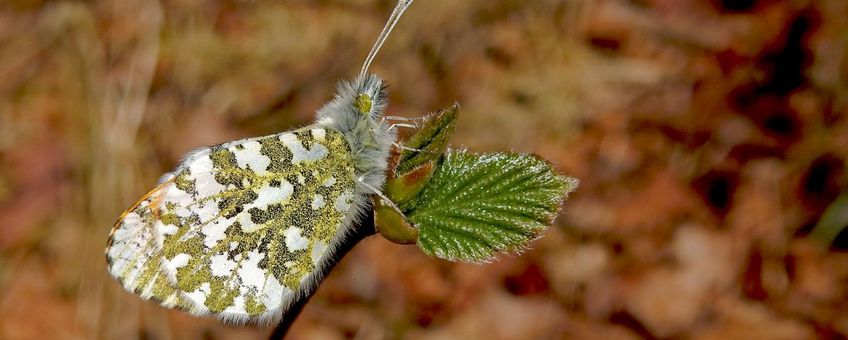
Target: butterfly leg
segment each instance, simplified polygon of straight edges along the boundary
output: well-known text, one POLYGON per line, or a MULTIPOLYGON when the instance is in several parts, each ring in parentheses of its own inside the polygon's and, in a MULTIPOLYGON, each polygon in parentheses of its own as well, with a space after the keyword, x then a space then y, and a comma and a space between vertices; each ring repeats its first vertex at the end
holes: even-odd
MULTIPOLYGON (((430 151, 419 149, 412 148, 401 145, 395 141, 390 139, 387 139, 392 145, 400 149, 405 150, 419 152, 432 153, 432 151, 430 151)), ((390 130, 395 126, 400 126, 407 125, 408 127, 408 124, 393 124, 387 129, 390 130)), ((372 133, 376 134, 376 133, 373 129, 374 128, 371 129, 372 133)))
POLYGON ((380 190, 369 184, 365 180, 364 175, 357 178, 357 181, 366 188, 370 190, 375 194, 381 198, 385 204, 387 204, 400 211, 400 208, 391 200, 380 190))
POLYGON ((389 132, 397 127, 412 128, 418 128, 418 126, 413 124, 397 123, 393 124, 391 124, 387 129, 389 132))
POLYGON ((384 120, 407 121, 423 121, 427 119, 427 117, 426 116, 412 117, 392 116, 387 116, 389 115, 381 117, 384 120))
POLYGON ((420 125, 416 122, 422 122, 427 119, 425 118, 427 117, 410 117, 390 116, 383 116, 380 121, 381 124, 387 121, 414 122, 411 124, 407 124, 416 128, 420 128, 420 125))
POLYGON ((394 141, 391 141, 392 145, 400 149, 410 151, 428 153, 435 153, 435 152, 427 150, 412 148, 401 145, 394 141))

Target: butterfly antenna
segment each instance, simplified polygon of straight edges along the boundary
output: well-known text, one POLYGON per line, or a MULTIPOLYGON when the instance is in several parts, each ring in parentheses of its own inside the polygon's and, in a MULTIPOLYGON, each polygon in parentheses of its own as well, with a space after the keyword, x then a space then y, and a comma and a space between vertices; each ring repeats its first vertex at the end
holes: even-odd
POLYGON ((413 0, 399 0, 377 39, 372 48, 363 65, 360 73, 360 77, 364 77, 366 74, 371 63, 387 38, 398 22, 405 10, 412 4, 413 0))

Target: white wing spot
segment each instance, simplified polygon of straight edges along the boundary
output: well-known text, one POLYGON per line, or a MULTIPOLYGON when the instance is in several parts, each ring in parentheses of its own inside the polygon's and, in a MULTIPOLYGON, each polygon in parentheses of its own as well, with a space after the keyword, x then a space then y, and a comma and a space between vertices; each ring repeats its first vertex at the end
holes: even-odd
MULTIPOLYGON (((172 203, 179 207, 183 207, 188 206, 193 203, 193 198, 187 193, 181 190, 174 185, 168 185, 166 189, 163 190, 163 201, 165 204, 172 203)), ((186 209, 179 209, 176 213, 182 217, 187 217, 191 212, 186 209)))
POLYGON ((239 167, 245 169, 249 167, 250 169, 260 175, 266 174, 268 166, 271 164, 271 159, 260 152, 261 148, 261 144, 257 141, 253 140, 254 141, 248 141, 242 144, 243 149, 233 147, 228 149, 235 155, 236 161, 239 167))
POLYGON ((121 226, 113 231, 114 233, 112 236, 115 241, 123 241, 129 237, 135 235, 127 232, 127 227, 125 226, 132 225, 134 226, 142 223, 141 216, 134 212, 130 212, 125 215, 122 221, 121 226))
POLYGON ((265 257, 265 253, 260 253, 257 251, 253 250, 248 253, 248 257, 242 264, 238 270, 238 274, 241 279, 242 286, 251 286, 257 288, 261 288, 266 280, 266 271, 258 267, 258 263, 265 257))
POLYGON ((314 245, 311 253, 311 257, 313 264, 317 267, 321 260, 326 249, 326 244, 322 241, 317 241, 314 245))
POLYGON ((200 203, 194 211, 199 217, 200 221, 208 221, 212 220, 216 218, 220 212, 217 200, 211 200, 204 202, 200 203))
POLYGON ((204 241, 204 245, 208 248, 213 248, 219 241, 223 240, 226 236, 225 231, 231 223, 228 221, 219 221, 221 222, 211 223, 202 227, 201 231, 205 236, 204 241))
POLYGON ((269 205, 273 204, 284 203, 291 197, 294 187, 287 181, 282 179, 280 187, 265 186, 257 191, 258 196, 256 200, 249 204, 245 205, 245 210, 248 210, 254 207, 265 211, 269 205))
POLYGON ((322 185, 325 187, 330 187, 336 183, 336 181, 335 177, 331 176, 327 178, 322 185))
POLYGON ((245 300, 244 296, 240 295, 234 299, 232 307, 231 305, 224 309, 223 313, 242 314, 247 314, 247 312, 244 307, 245 300))
POLYGON ((178 230, 177 226, 172 224, 166 225, 160 220, 158 220, 155 225, 160 235, 172 235, 176 234, 178 230))
POLYGON ((313 161, 322 159, 328 155, 328 150, 322 144, 313 144, 312 149, 306 149, 296 137, 295 135, 287 133, 280 136, 280 140, 292 153, 292 164, 297 164, 303 161, 313 161))
POLYGON ((189 254, 184 253, 180 253, 175 256, 170 260, 163 257, 162 261, 164 266, 167 270, 167 276, 172 282, 176 282, 176 271, 180 268, 186 266, 191 258, 189 254))
POLYGON ((187 297, 194 302, 196 306, 205 306, 205 302, 207 298, 211 291, 211 286, 209 282, 203 282, 199 288, 192 292, 186 294, 187 297))
POLYGON ((311 132, 312 136, 317 140, 322 142, 326 140, 325 139, 326 133, 324 129, 312 129, 311 132))
POLYGON ((245 233, 251 233, 264 228, 265 224, 257 224, 252 221, 252 217, 251 213, 247 211, 244 211, 238 214, 236 218, 239 223, 241 230, 245 233))
MULTIPOLYGON (((216 195, 226 190, 226 187, 222 185, 216 181, 214 175, 210 170, 206 172, 192 172, 190 178, 195 180, 195 187, 197 192, 200 197, 208 197, 216 195)), ((185 196, 190 197, 189 194, 185 196)))
MULTIPOLYGON (((219 193, 226 188, 216 181, 212 172, 213 168, 213 162, 207 153, 192 160, 188 166, 190 175, 190 178, 195 179, 195 187, 198 194, 202 197, 212 196, 219 193)), ((183 199, 191 199, 190 195, 183 195, 183 199)))
POLYGON ((284 286, 278 281, 274 275, 269 275, 266 281, 263 289, 262 300, 263 303, 267 309, 272 309, 278 307, 281 303, 284 295, 288 295, 292 293, 292 290, 284 286))
POLYGON ((213 167, 213 163, 211 158, 207 154, 198 157, 192 161, 189 165, 189 173, 194 174, 203 173, 212 171, 213 167))
POLYGON ((352 201, 352 193, 349 191, 345 191, 338 196, 335 202, 335 207, 338 212, 347 212, 350 208, 352 201))
POLYGON ((192 257, 188 254, 184 253, 179 253, 181 254, 177 254, 172 260, 172 264, 173 263, 175 268, 179 268, 184 266, 188 264, 188 262, 191 258, 192 257))
POLYGON ((210 265, 211 273, 215 276, 223 277, 231 274, 233 269, 237 266, 236 262, 228 259, 226 254, 221 254, 213 255, 210 259, 210 265))
POLYGON ((297 227, 292 226, 284 231, 285 240, 285 244, 287 248, 291 251, 296 251, 306 249, 308 244, 308 239, 302 236, 301 235, 301 229, 297 227))
MULTIPOLYGON (((186 218, 190 216, 192 211, 184 206, 180 206, 176 211, 176 215, 180 217, 186 218)), ((189 204, 185 204, 183 205, 187 205, 189 204)))
POLYGON ((325 206, 325 202, 323 196, 319 194, 315 194, 315 195, 312 202, 311 207, 314 211, 320 209, 325 206))

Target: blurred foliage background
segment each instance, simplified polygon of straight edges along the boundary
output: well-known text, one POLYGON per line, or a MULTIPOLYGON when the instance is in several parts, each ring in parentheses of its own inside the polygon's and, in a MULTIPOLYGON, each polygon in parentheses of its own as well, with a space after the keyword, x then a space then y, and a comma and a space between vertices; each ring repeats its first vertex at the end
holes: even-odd
MULTIPOLYGON (((414 117, 458 101, 462 106, 454 145, 478 152, 513 150, 540 154, 583 183, 553 227, 524 254, 503 256, 491 265, 458 264, 427 258, 413 246, 399 246, 373 236, 357 246, 328 277, 290 332, 293 339, 470 338, 511 339, 550 338, 764 338, 777 339, 848 337, 848 232, 844 232, 844 202, 823 222, 823 213, 846 190, 848 147, 848 2, 841 0, 420 0, 411 7, 371 68, 390 83, 390 113, 414 117)), ((194 0, 47 1, 8 0, 0 4, 0 316, 0 339, 86 338, 156 339, 266 337, 271 329, 228 326, 165 309, 124 292, 106 273, 103 251, 108 232, 116 218, 192 148, 279 131, 309 123, 315 110, 333 95, 335 81, 354 76, 394 3, 389 0, 256 1, 194 0)))

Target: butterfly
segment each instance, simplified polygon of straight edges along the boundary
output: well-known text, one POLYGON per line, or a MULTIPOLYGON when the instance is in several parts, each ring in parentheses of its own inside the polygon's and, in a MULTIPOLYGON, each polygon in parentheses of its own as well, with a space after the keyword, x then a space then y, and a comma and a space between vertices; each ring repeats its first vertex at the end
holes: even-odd
POLYGON ((308 295, 315 289, 336 249, 357 224, 368 207, 369 195, 380 195, 392 147, 397 145, 395 132, 384 116, 387 95, 384 80, 367 71, 376 54, 412 0, 399 0, 354 81, 339 83, 336 96, 319 110, 315 122, 305 127, 272 135, 239 140, 199 149, 187 154, 175 170, 162 176, 157 186, 122 214, 110 233, 106 250, 108 271, 126 290, 170 308, 176 308, 198 316, 212 316, 227 322, 268 324, 278 321, 297 298, 308 295))

